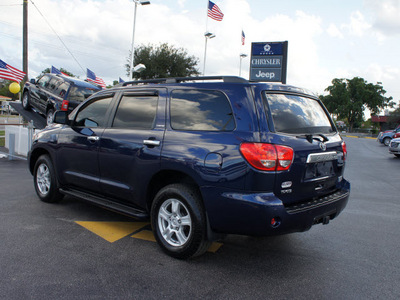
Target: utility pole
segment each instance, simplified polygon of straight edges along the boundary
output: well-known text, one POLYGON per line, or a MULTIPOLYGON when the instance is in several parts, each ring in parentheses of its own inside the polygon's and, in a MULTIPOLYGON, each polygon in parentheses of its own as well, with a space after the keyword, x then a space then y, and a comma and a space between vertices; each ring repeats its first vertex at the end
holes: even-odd
POLYGON ((22 84, 28 80, 28 0, 23 0, 23 70, 26 74, 25 78, 23 80, 22 84))

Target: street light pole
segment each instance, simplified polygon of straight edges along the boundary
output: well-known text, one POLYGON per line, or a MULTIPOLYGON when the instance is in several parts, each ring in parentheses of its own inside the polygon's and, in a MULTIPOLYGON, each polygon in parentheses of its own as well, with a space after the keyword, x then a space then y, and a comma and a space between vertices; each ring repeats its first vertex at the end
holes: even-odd
POLYGON ((243 58, 247 57, 247 54, 241 53, 240 56, 240 63, 239 74, 239 78, 241 76, 241 72, 242 60, 243 58))
POLYGON ((133 74, 134 56, 134 40, 135 32, 136 14, 137 6, 138 4, 143 5, 149 5, 150 3, 150 1, 145 1, 133 0, 134 4, 134 11, 133 28, 132 35, 131 54, 130 64, 129 75, 129 80, 132 80, 133 74))
POLYGON ((204 54, 203 71, 203 76, 205 76, 206 60, 207 47, 207 43, 208 39, 211 39, 215 37, 216 35, 210 32, 207 32, 203 35, 205 36, 205 47, 204 54))

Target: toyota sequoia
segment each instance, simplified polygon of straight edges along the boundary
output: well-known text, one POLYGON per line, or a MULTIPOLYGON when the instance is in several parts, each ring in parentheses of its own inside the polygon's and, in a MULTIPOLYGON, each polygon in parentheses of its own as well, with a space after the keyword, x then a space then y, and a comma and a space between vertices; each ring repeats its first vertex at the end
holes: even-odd
POLYGON ((348 203, 351 185, 343 176, 347 153, 346 146, 325 107, 317 97, 303 89, 287 85, 250 82, 240 77, 226 76, 222 77, 195 77, 158 79, 126 82, 122 85, 96 93, 69 113, 65 111, 57 111, 54 116, 54 123, 35 135, 28 159, 37 195, 43 202, 58 202, 66 194, 139 219, 150 219, 155 238, 164 252, 176 258, 189 258, 204 253, 212 241, 220 239, 229 234, 264 236, 306 231, 316 224, 327 224, 338 216, 348 203))

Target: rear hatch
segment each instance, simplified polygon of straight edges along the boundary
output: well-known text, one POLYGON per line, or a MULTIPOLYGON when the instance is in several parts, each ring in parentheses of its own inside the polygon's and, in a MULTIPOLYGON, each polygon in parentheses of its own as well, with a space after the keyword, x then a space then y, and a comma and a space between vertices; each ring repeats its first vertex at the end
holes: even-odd
POLYGON ((263 93, 262 100, 266 119, 269 129, 262 134, 262 141, 277 145, 282 145, 292 148, 294 153, 291 166, 288 170, 276 172, 274 190, 275 195, 281 199, 285 206, 294 206, 306 202, 312 202, 325 197, 330 194, 334 194, 338 189, 343 176, 346 147, 335 127, 326 109, 318 99, 311 96, 296 94, 269 91, 263 93))

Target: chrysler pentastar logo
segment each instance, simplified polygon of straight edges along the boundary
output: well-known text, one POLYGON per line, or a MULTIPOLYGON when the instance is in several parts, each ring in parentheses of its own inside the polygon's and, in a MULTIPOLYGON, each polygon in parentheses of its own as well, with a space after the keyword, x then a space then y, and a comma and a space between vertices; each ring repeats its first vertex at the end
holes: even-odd
POLYGON ((320 141, 319 146, 322 151, 326 151, 327 147, 325 143, 321 142, 320 141))
POLYGON ((267 43, 264 47, 264 51, 267 52, 269 52, 271 50, 271 46, 268 44, 267 43))

